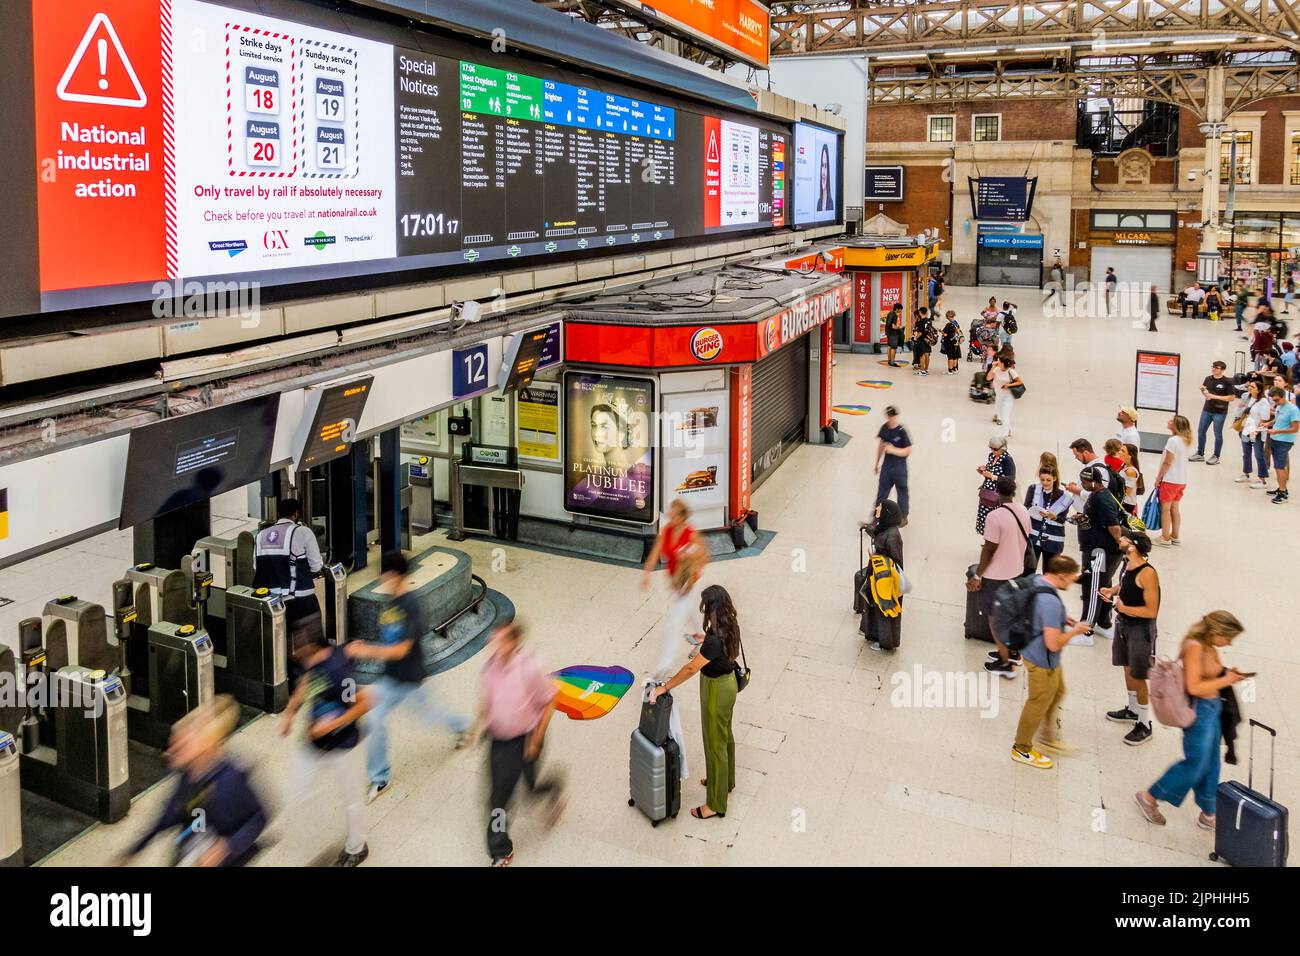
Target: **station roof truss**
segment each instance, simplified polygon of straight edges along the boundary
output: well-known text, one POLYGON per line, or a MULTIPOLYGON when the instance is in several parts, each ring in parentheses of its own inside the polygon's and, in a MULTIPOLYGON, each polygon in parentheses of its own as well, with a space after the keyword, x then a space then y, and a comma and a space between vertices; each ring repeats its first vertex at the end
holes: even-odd
POLYGON ((1262 98, 1300 93, 1300 0, 944 0, 932 3, 855 0, 778 0, 772 4, 772 56, 865 55, 870 61, 870 104, 927 104, 1033 98, 1137 97, 1173 103, 1203 116, 1207 69, 1214 64, 1225 66, 1225 113, 1262 98))
MULTIPOLYGON (((603 4, 597 0, 535 0, 540 4, 556 11, 621 34, 637 41, 654 47, 663 48, 665 38, 671 35, 631 16, 626 10, 603 4)), ((694 44, 685 33, 674 37, 681 42, 676 55, 711 69, 723 70, 734 62, 717 52, 694 44)))

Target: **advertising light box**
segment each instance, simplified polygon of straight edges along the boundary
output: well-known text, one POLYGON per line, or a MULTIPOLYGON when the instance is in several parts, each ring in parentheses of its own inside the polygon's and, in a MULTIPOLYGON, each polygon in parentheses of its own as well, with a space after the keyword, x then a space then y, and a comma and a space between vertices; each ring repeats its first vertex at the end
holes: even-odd
POLYGON ((655 408, 655 385, 652 380, 605 374, 569 372, 564 377, 565 403, 564 471, 565 509, 571 513, 644 524, 654 523, 657 516, 655 494, 656 475, 654 422, 655 408))
POLYGON ((405 272, 610 251, 685 238, 783 226, 789 197, 785 169, 790 127, 689 104, 666 94, 506 55, 429 32, 413 50, 409 33, 376 20, 365 22, 365 38, 339 31, 350 19, 310 4, 277 5, 305 22, 249 12, 244 4, 173 0, 31 0, 32 34, 0 37, 0 49, 30 42, 35 64, 32 89, 5 92, 34 100, 32 161, 9 161, 18 198, 35 196, 33 223, 8 238, 18 245, 13 284, 0 299, 0 315, 172 299, 168 283, 217 279, 284 285, 405 272))
POLYGON ((842 218, 842 133, 808 123, 795 123, 793 148, 794 176, 794 210, 792 224, 797 226, 839 222, 842 218))

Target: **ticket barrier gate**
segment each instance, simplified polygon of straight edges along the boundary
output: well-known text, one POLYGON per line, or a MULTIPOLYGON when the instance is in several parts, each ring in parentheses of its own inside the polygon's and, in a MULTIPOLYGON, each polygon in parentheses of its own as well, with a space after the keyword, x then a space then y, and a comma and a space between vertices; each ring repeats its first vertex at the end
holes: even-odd
POLYGON ((265 588, 253 588, 254 560, 254 536, 246 532, 233 539, 207 537, 198 541, 184 568, 192 587, 198 623, 212 638, 215 688, 248 705, 270 713, 281 712, 287 705, 290 690, 288 679, 288 633, 283 599, 265 588))
POLYGON ((24 862, 21 823, 21 800, 20 759, 15 737, 9 732, 0 728, 0 868, 23 866, 24 862))
POLYGON ((114 584, 115 624, 127 636, 125 662, 132 679, 128 700, 128 726, 131 738, 156 748, 166 747, 172 724, 182 716, 211 700, 214 695, 214 651, 212 639, 202 625, 201 609, 210 591, 211 573, 188 575, 183 571, 162 569, 143 563, 128 570, 125 579, 114 584))
POLYGON ((326 563, 315 583, 318 598, 322 611, 324 631, 328 643, 341 646, 347 642, 348 617, 347 573, 342 563, 338 562, 326 563))
POLYGON ((150 563, 142 563, 128 569, 122 581, 114 585, 114 599, 119 615, 131 616, 124 663, 131 676, 129 694, 147 698, 150 692, 149 677, 149 636, 151 628, 158 622, 173 622, 177 624, 197 624, 197 610, 190 604, 191 585, 185 573, 178 569, 161 569, 150 563))
MULTIPOLYGON (((127 731, 127 693, 118 675, 71 662, 51 672, 41 637, 41 619, 29 618, 19 623, 21 666, 16 666, 12 652, 0 656, 0 671, 10 672, 25 691, 20 717, 6 717, 7 727, 0 727, 0 732, 11 737, 17 749, 22 785, 49 799, 111 823, 124 817, 130 806, 127 731)), ((7 789, 9 777, 18 778, 0 740, 0 804, 13 800, 7 789)), ((13 838, 7 834, 8 825, 0 821, 0 849, 8 847, 13 838)), ((89 631, 80 635, 88 643, 92 638, 89 631)))
POLYGON ((197 542, 190 555, 188 569, 183 565, 182 570, 188 570, 192 576, 195 572, 206 572, 212 575, 209 597, 203 609, 204 625, 213 641, 216 655, 227 656, 228 621, 225 604, 225 596, 228 589, 242 585, 252 587, 255 567, 255 538, 250 532, 243 532, 234 538, 204 537, 197 542))

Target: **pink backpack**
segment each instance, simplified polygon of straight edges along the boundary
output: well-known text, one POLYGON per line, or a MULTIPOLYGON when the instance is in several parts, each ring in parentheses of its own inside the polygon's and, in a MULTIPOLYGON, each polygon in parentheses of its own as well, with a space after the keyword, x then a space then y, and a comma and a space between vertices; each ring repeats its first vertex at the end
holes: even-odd
POLYGON ((1196 713, 1195 708, 1186 690, 1186 678, 1180 655, 1178 661, 1160 657, 1150 668, 1148 677, 1151 708, 1157 720, 1164 726, 1184 729, 1194 724, 1196 713))

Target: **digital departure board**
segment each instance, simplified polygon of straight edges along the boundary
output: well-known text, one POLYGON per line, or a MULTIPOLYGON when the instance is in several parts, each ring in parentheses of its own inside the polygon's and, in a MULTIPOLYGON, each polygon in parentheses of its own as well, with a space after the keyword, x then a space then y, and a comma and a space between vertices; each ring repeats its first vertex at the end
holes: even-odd
POLYGON ((558 323, 513 335, 503 357, 503 374, 501 378, 501 393, 505 394, 530 385, 535 375, 547 362, 547 352, 553 336, 558 336, 558 323))
POLYGON ((171 297, 184 280, 242 280, 266 286, 511 261, 620 250, 674 239, 785 226, 791 199, 791 127, 702 107, 669 94, 575 73, 446 37, 413 33, 375 20, 348 19, 310 5, 280 5, 304 22, 248 12, 245 4, 174 0, 30 0, 35 71, 35 162, 22 188, 36 193, 36 236, 10 236, 40 248, 19 270, 0 307, 12 314, 25 297, 33 312, 171 297), (338 31, 351 21, 361 36, 338 31))
POLYGON ((119 528, 128 528, 169 512, 260 480, 268 474, 281 396, 277 393, 162 420, 130 431, 119 528))
POLYGON ((365 376, 344 382, 308 390, 308 402, 316 401, 315 411, 310 416, 310 427, 306 434, 297 462, 297 470, 306 470, 347 454, 355 438, 357 429, 373 384, 373 376, 365 376))

